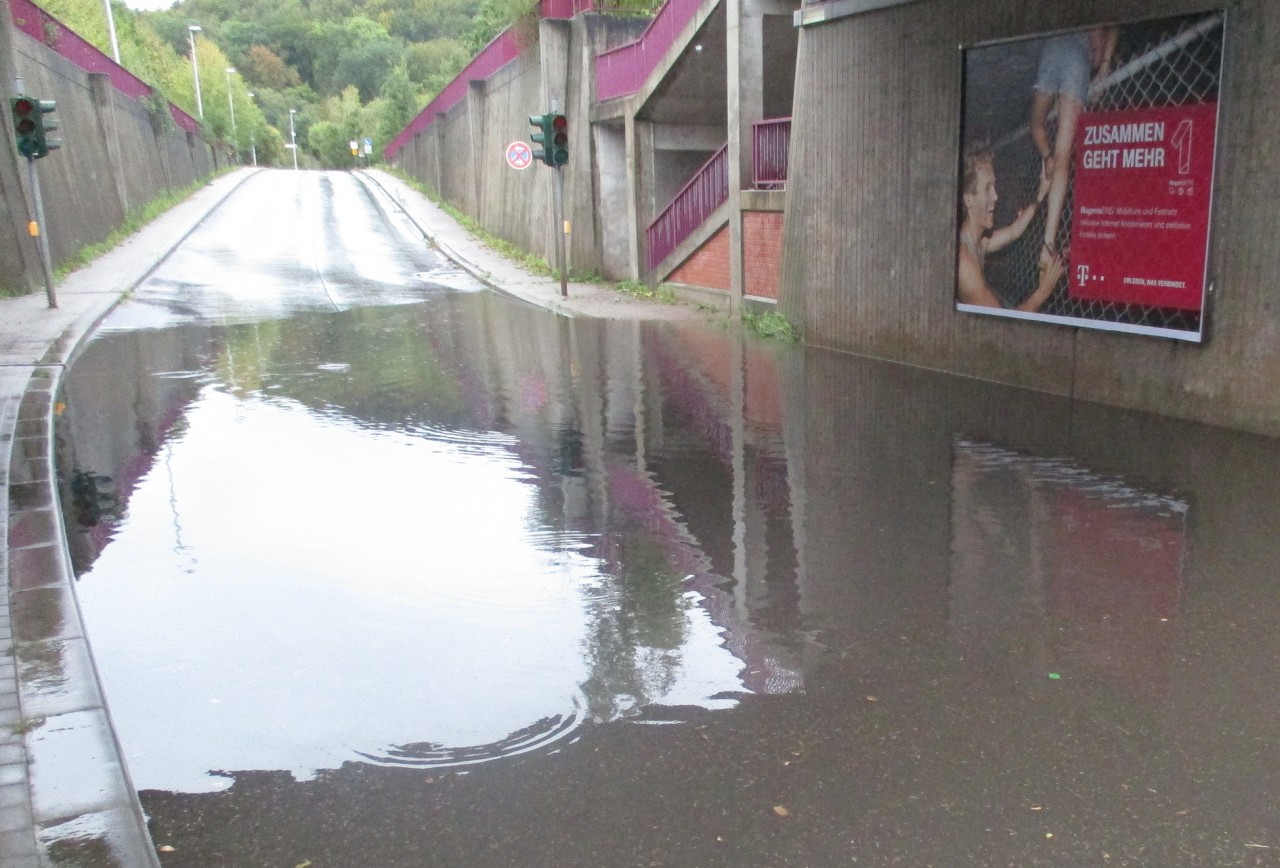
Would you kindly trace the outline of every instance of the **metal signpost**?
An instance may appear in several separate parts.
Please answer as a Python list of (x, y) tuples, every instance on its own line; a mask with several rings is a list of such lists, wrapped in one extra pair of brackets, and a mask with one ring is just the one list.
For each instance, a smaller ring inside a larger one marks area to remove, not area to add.
[[(561, 292), (562, 297), (568, 298), (566, 251), (566, 237), (570, 230), (570, 224), (564, 217), (564, 185), (562, 168), (568, 163), (568, 118), (556, 109), (557, 100), (552, 99), (550, 113), (529, 116), (528, 122), (538, 130), (531, 135), (533, 142), (542, 146), (532, 150), (531, 159), (536, 159), (553, 168), (556, 173), (553, 189), (553, 216), (556, 245), (557, 268), (560, 274)], [(513, 161), (513, 149), (523, 141), (508, 146), (507, 157), (509, 163), (516, 168), (524, 168)]]

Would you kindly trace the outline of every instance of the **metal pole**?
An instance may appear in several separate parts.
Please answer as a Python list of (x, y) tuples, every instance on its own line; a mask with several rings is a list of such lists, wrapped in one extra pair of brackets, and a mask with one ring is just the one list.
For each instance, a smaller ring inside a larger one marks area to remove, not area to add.
[(121, 59), (113, 13), (111, 6), (111, 0), (103, 0), (113, 56), (114, 60), (117, 65), (121, 65)]
[(231, 75), (235, 72), (235, 68), (226, 68), (226, 74), (230, 114), (230, 118), (232, 129), (233, 147), (235, 152), (235, 158), (237, 165), (240, 161), (238, 146), (238, 134), (236, 126), (232, 88)]
[(203, 112), (201, 91), (197, 59), (196, 54), (195, 33), (201, 30), (200, 25), (189, 25), (188, 29), (191, 49), (191, 54), (195, 92), (199, 119), (203, 120)]
[(290, 108), (290, 126), (291, 148), (293, 156), (293, 166), (294, 170), (298, 170), (297, 152), (296, 137), (294, 125), (294, 117), (296, 110)]
[(35, 233), (46, 285), (46, 291), (49, 308), (58, 308), (49, 248), (45, 231), (45, 223), (44, 212), (38, 174), (34, 158), (28, 156), (29, 181), (32, 192), (36, 219), (35, 224)]
[[(252, 165), (257, 168), (256, 149), (256, 139), (255, 128), (253, 124), (251, 124), (249, 133), (250, 139)], [(256, 95), (254, 92), (248, 92), (248, 97), (250, 98), (251, 106)]]
[(563, 176), (562, 167), (557, 166), (554, 170), (555, 174), (553, 205), (554, 209), (557, 265), (560, 274), (561, 296), (568, 299), (566, 258), (565, 227), (563, 200)]

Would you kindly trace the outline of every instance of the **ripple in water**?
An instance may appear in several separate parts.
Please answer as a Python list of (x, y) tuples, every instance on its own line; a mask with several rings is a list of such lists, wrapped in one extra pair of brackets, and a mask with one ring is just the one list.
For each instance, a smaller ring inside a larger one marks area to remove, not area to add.
[(429, 742), (393, 746), (380, 753), (355, 752), (370, 763), (385, 767), (424, 768), (443, 768), (469, 766), (548, 749), (568, 739), (586, 720), (585, 701), (579, 696), (574, 696), (569, 713), (545, 717), (490, 744), (450, 747)]

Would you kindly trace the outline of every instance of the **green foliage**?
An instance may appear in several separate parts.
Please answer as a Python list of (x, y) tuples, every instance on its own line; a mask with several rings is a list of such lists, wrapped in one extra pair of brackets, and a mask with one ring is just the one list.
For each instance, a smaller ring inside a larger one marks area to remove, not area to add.
[(674, 303), (676, 299), (672, 288), (667, 284), (660, 284), (656, 287), (650, 287), (640, 281), (630, 280), (624, 280), (614, 285), (618, 292), (640, 299), (658, 301), (665, 303)]
[[(198, 115), (190, 54), (189, 23), (200, 23), (196, 47), (206, 134), (211, 138), (238, 139), (242, 159), (247, 161), (250, 144), (257, 146), (260, 162), (288, 162), (289, 108), (298, 110), (294, 117), (298, 144), (326, 166), (350, 165), (349, 139), (373, 138), (376, 154), (500, 32), (518, 22), (532, 23), (535, 0), (271, 0), (178, 0), (168, 9), (149, 12), (130, 11), (120, 0), (112, 0), (124, 65), (193, 116)], [(104, 51), (110, 50), (100, 0), (41, 0), (43, 5)], [(650, 11), (660, 0), (605, 0), (607, 9), (626, 13)], [(355, 122), (344, 97), (354, 87), (363, 110)], [(238, 71), (228, 84), (223, 71), (230, 66)], [(233, 129), (229, 99), (234, 102), (235, 124)]]
[(474, 56), (505, 29), (526, 16), (530, 15), (536, 6), (537, 0), (481, 0), (480, 4), (471, 27), (462, 41), (469, 55)]
[(384, 145), (389, 142), (416, 116), (422, 105), (419, 93), (410, 78), (406, 66), (402, 64), (396, 67), (387, 78), (382, 90), (383, 98), (370, 106), (377, 120), (375, 140)]
[(799, 338), (799, 334), (794, 325), (780, 313), (771, 310), (760, 313), (754, 313), (744, 308), (741, 317), (744, 325), (750, 333), (762, 338), (790, 342), (796, 342)]
[[(417, 83), (422, 90), (433, 95), (439, 93), (470, 60), (471, 56), (460, 42), (452, 39), (436, 39), (423, 43), (410, 45), (406, 50), (406, 67), (411, 80)], [(422, 100), (423, 104), (428, 100)]]

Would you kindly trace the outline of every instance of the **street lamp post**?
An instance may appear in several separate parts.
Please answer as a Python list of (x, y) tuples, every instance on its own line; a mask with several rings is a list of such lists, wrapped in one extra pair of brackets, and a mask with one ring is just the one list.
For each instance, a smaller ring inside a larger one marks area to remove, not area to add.
[(121, 59), (113, 13), (111, 6), (111, 0), (103, 0), (113, 57), (116, 64), (120, 65)]
[[(255, 125), (251, 123), (249, 133), (251, 148), (252, 165), (257, 168), (256, 151), (256, 144)], [(251, 101), (255, 98), (256, 94), (252, 91), (247, 94)], [(254, 119), (251, 116), (251, 121)]]
[(203, 110), (198, 65), (196, 54), (195, 35), (197, 32), (201, 32), (202, 28), (197, 24), (190, 24), (188, 27), (190, 44), (197, 109), (199, 117), (203, 121)]
[(236, 70), (232, 67), (226, 67), (226, 76), (229, 106), (232, 131), (232, 140), (236, 162), (240, 161), (238, 137), (235, 116), (231, 77)]
[(294, 116), (298, 110), (290, 108), (290, 126), (291, 146), (294, 168), (296, 171), (298, 167), (296, 137), (294, 123)]

